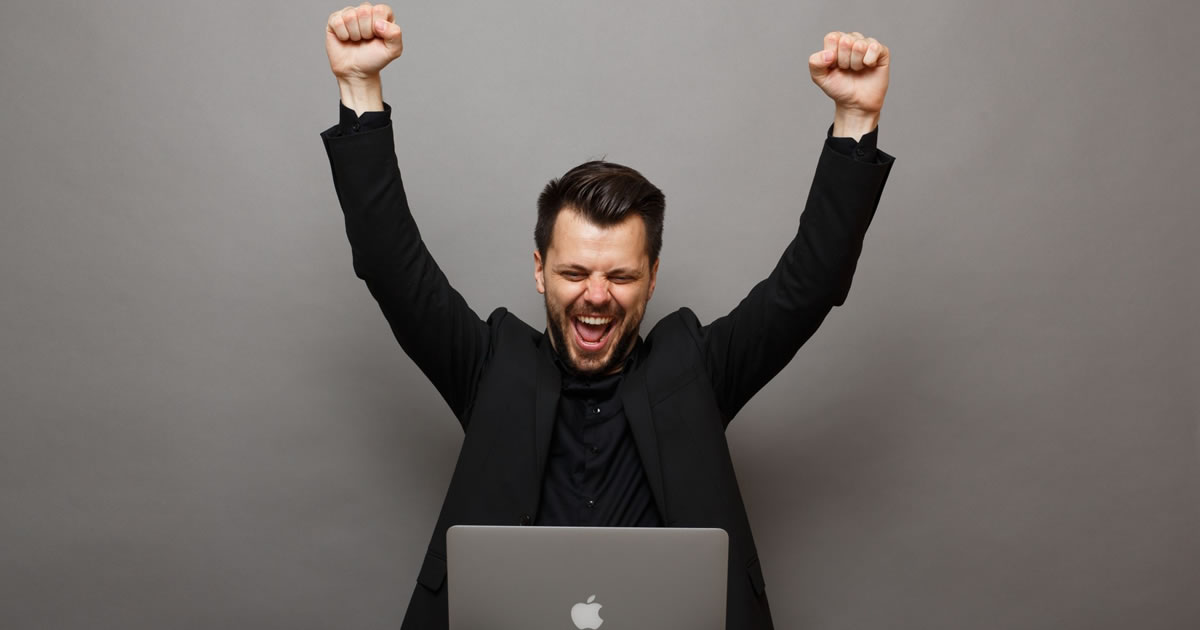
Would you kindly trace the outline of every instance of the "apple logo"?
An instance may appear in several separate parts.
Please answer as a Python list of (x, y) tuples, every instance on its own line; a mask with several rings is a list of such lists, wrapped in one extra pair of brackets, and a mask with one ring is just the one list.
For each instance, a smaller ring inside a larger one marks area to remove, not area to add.
[(599, 615), (599, 611), (602, 605), (598, 603), (593, 603), (596, 595), (592, 595), (588, 598), (586, 603), (578, 603), (573, 606), (571, 610), (571, 617), (573, 622), (579, 630), (595, 630), (599, 628), (603, 622)]

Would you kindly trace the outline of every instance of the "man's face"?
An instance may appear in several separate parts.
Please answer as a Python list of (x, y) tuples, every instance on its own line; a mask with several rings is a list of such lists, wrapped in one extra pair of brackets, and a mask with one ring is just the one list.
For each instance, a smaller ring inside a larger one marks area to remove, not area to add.
[(616, 372), (636, 340), (646, 306), (654, 290), (658, 261), (651, 265), (646, 249), (646, 229), (642, 218), (634, 214), (618, 224), (605, 227), (594, 224), (569, 207), (558, 213), (544, 261), (539, 252), (534, 253), (537, 291), (545, 296), (547, 323), (555, 349), (578, 373), (600, 375)]

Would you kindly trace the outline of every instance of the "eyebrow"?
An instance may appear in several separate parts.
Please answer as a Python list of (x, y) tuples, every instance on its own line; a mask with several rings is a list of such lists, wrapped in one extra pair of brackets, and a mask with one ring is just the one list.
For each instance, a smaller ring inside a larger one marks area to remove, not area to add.
[[(554, 270), (559, 273), (570, 271), (586, 274), (590, 274), (589, 270), (581, 265), (577, 264), (560, 264), (554, 266)], [(605, 275), (609, 276), (618, 275), (633, 277), (641, 277), (641, 271), (634, 268), (619, 268), (608, 271)]]

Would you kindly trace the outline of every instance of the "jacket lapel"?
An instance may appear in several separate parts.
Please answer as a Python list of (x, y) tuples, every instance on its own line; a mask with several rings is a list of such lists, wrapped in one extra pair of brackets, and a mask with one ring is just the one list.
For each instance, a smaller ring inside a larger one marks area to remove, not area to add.
[(540, 498), (541, 485), (557, 411), (557, 405), (561, 389), (561, 377), (553, 356), (549, 335), (543, 335), (540, 344), (537, 366), (535, 413), (535, 449), (536, 455), (534, 475), (537, 485), (535, 495)]
[(668, 522), (664, 492), (664, 485), (656, 433), (653, 423), (645, 380), (645, 370), (634, 367), (622, 380), (619, 390), (625, 414), (631, 428), (642, 461), (644, 472), (657, 504), (660, 517), (665, 526)]

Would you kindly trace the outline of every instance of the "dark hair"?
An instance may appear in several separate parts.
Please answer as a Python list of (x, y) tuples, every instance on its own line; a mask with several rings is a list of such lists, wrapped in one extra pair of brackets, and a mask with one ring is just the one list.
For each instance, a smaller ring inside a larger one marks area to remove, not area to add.
[(665, 202), (664, 193), (635, 170), (626, 166), (601, 160), (587, 162), (572, 169), (561, 177), (550, 181), (538, 197), (538, 216), (534, 234), (536, 247), (544, 259), (550, 242), (556, 219), (560, 211), (569, 208), (579, 211), (588, 221), (601, 226), (613, 225), (621, 222), (632, 213), (640, 214), (646, 227), (646, 247), (652, 264), (657, 260), (661, 249)]

